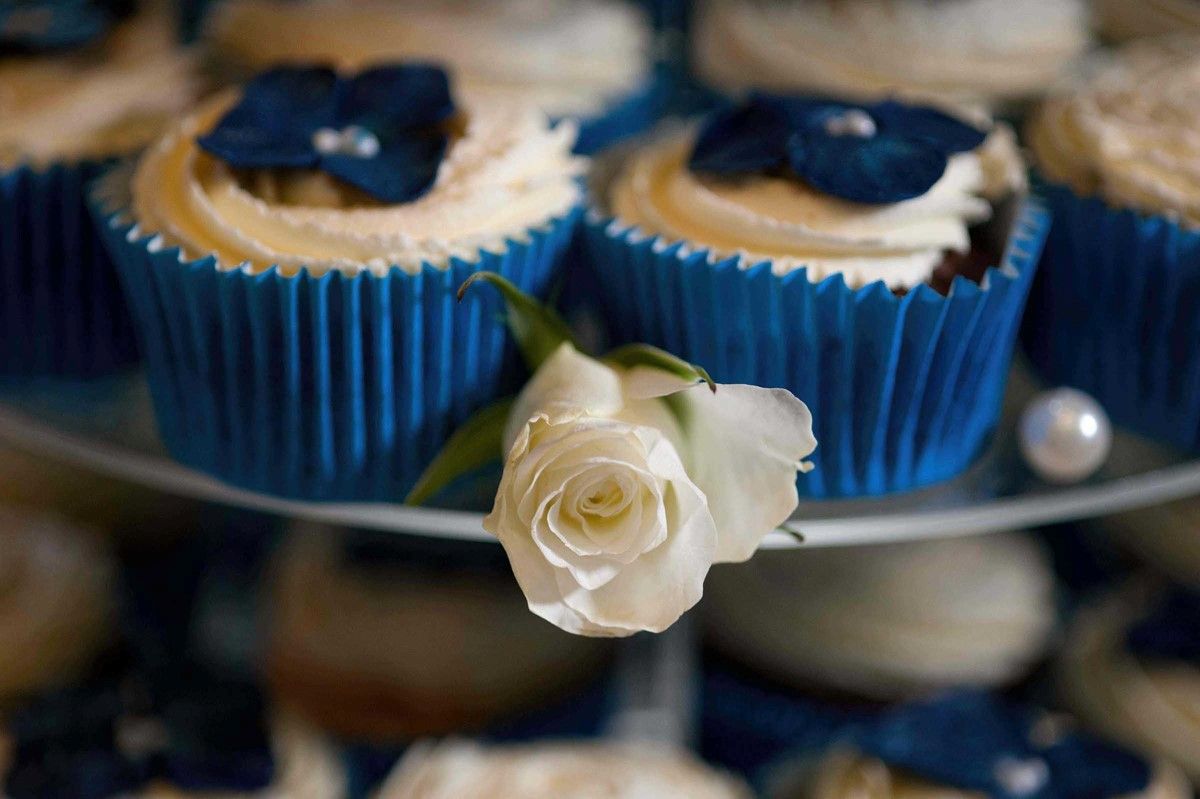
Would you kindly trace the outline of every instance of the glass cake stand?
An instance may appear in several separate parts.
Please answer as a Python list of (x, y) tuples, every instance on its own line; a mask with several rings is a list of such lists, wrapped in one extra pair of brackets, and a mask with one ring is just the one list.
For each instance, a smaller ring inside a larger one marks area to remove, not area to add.
[[(1024, 466), (1016, 449), (1016, 418), (1037, 387), (1020, 365), (1014, 369), (996, 443), (965, 476), (913, 493), (874, 499), (803, 502), (789, 523), (763, 541), (764, 549), (859, 544), (922, 539), (1007, 530), (1093, 517), (1200, 494), (1200, 461), (1118, 431), (1109, 461), (1095, 477), (1074, 486), (1055, 486), (1040, 481)], [(32, 453), (60, 460), (169, 493), (295, 518), (420, 536), (485, 541), (494, 540), (481, 528), (482, 511), (457, 508), (413, 507), (374, 503), (333, 503), (297, 501), (240, 489), (178, 464), (167, 455), (154, 430), (148, 391), (140, 375), (119, 380), (81, 385), (53, 381), (0, 385), (0, 441)]]

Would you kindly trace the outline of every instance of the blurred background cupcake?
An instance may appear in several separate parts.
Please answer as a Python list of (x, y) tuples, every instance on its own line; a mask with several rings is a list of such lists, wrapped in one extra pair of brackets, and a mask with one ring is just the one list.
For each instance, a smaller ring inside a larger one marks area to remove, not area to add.
[(1120, 42), (1136, 38), (1186, 32), (1200, 33), (1200, 9), (1193, 0), (1141, 0), (1135, 3), (1124, 0), (1091, 0), (1097, 30), (1108, 41)]
[(813, 458), (816, 468), (799, 483), (800, 494), (819, 498), (882, 494), (921, 487), (959, 474), (978, 457), (996, 423), (1017, 326), (1045, 231), (1046, 217), (1036, 204), (1023, 206), (1013, 222), (1012, 206), (1024, 186), (1024, 171), (1010, 129), (895, 101), (863, 105), (814, 97), (758, 94), (711, 114), (699, 125), (670, 130), (597, 162), (592, 175), (592, 210), (585, 225), (587, 262), (600, 286), (610, 330), (619, 341), (646, 341), (703, 366), (719, 381), (787, 388), (810, 405), (819, 446)]
[(1004, 111), (1037, 97), (1064, 74), (1089, 45), (1088, 9), (1084, 0), (806, 0), (699, 0), (692, 40), (694, 66), (700, 77), (723, 91), (735, 93), (752, 88), (793, 92), (811, 92), (868, 100), (894, 95)]
[(729, 776), (713, 771), (684, 753), (652, 745), (559, 743), (485, 748), (471, 743), (453, 741), (441, 744), (424, 743), (412, 749), (376, 793), (374, 799), (547, 799), (587, 799), (594, 796), (615, 799), (636, 799), (677, 796), (692, 799), (750, 799), (749, 789)]
[(456, 426), (506, 389), (506, 356), (512, 351), (494, 292), (477, 292), (456, 303), (456, 290), (477, 270), (496, 271), (533, 295), (544, 296), (558, 272), (578, 218), (580, 160), (570, 152), (574, 133), (569, 125), (552, 125), (537, 108), (452, 91), (446, 74), (437, 67), (409, 63), (347, 74), (316, 66), (271, 69), (241, 89), (216, 97), (180, 120), (140, 158), (132, 177), (123, 169), (106, 178), (94, 201), (107, 244), (117, 261), (141, 337), (159, 432), (175, 458), (242, 487), (310, 499), (401, 499)]
[(1054, 578), (1047, 553), (1028, 535), (1000, 534), (986, 536), (840, 549), (761, 553), (745, 565), (713, 569), (702, 608), (709, 658), (702, 702), (702, 750), (706, 756), (750, 775), (786, 749), (823, 745), (848, 723), (881, 703), (919, 696), (957, 687), (1000, 687), (1020, 681), (1037, 666), (1051, 642), (1057, 616)]
[(598, 732), (608, 710), (604, 676), (611, 651), (608, 642), (565, 634), (530, 613), (499, 552), (419, 551), (390, 540), (386, 535), (357, 534), (324, 528), (300, 527), (285, 541), (279, 553), (265, 611), (266, 674), (279, 704), (349, 742), (398, 746), (419, 737), (451, 734), (519, 732), (523, 725), (542, 734), (581, 735)]
[(1173, 761), (1197, 784), (1200, 779), (1200, 594), (1184, 588), (1161, 588), (1142, 583), (1135, 583), (1108, 595), (1078, 615), (1062, 654), (1059, 684), (1065, 702), (1087, 725), (1109, 738), (1144, 753)]
[(454, 0), (423, 2), (384, 0), (302, 0), (226, 0), (215, 7), (206, 36), (217, 63), (234, 74), (258, 71), (277, 63), (318, 60), (356, 69), (376, 63), (400, 60), (424, 60), (443, 64), (451, 71), (458, 91), (490, 93), (501, 103), (533, 103), (554, 119), (577, 119), (581, 127), (576, 144), (578, 152), (590, 152), (650, 125), (661, 111), (669, 88), (656, 82), (652, 30), (644, 10), (625, 0)]
[(1159, 573), (1184, 586), (1200, 589), (1200, 502), (1194, 498), (1109, 516), (1097, 521), (1097, 526), (1125, 550), (1134, 554)]
[(800, 752), (780, 762), (764, 778), (767, 799), (847, 799), (851, 797), (987, 797), (1053, 796), (1069, 799), (1132, 797), (1168, 799), (1185, 799), (1191, 792), (1179, 771), (1167, 762), (1144, 759), (1091, 737), (1075, 728), (1069, 719), (979, 692), (960, 692), (921, 702), (900, 706), (847, 728), (837, 741), (823, 751)]
[(86, 210), (85, 187), (111, 159), (132, 154), (151, 140), (174, 115), (193, 101), (198, 89), (191, 56), (177, 49), (169, 15), (157, 5), (135, 14), (129, 3), (82, 2), (9, 3), (0, 8), (0, 287), (1, 374), (97, 377), (133, 364), (137, 356), (132, 328), (113, 267), (94, 231)]
[(1187, 449), (1200, 448), (1200, 360), (1193, 346), (1200, 295), (1200, 142), (1195, 133), (1200, 116), (1200, 37), (1185, 36), (1141, 41), (1120, 50), (1081, 86), (1046, 101), (1030, 124), (1028, 136), (1043, 191), (1055, 219), (1026, 316), (1022, 341), (1031, 361), (1047, 382), (1078, 387), (1094, 396), (1118, 425)]

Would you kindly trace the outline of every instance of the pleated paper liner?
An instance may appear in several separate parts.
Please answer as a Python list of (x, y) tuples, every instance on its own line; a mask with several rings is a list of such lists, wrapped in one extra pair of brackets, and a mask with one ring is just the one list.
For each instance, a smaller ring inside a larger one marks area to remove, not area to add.
[(1112, 208), (1099, 198), (1083, 198), (1062, 185), (1046, 184), (1039, 186), (1055, 218), (1022, 331), (1023, 346), (1036, 370), (1049, 384), (1074, 386), (1094, 396), (1117, 424), (1164, 442), (1191, 450), (1200, 450), (1200, 230), (1189, 230), (1165, 217)]
[(349, 277), (335, 270), (316, 278), (306, 271), (288, 277), (273, 268), (257, 274), (219, 268), (213, 256), (192, 260), (136, 227), (124, 206), (129, 175), (116, 172), (96, 184), (92, 205), (127, 294), (142, 347), (160, 435), (174, 458), (240, 487), (296, 498), (399, 501), (456, 426), (504, 390), (504, 371), (512, 353), (502, 318), (502, 304), (494, 292), (473, 291), (459, 304), (455, 290), (476, 270), (495, 270), (529, 293), (545, 295), (579, 218), (576, 210), (508, 243), (503, 252), (481, 252), (475, 261), (454, 260), (444, 270), (427, 264), (414, 275), (394, 266), (383, 278), (364, 273)]
[(23, 165), (0, 171), (0, 331), (0, 377), (54, 377), (86, 379), (106, 376), (133, 365), (138, 359), (133, 327), (114, 267), (88, 215), (85, 186), (106, 166), (100, 162), (84, 161), (76, 163), (59, 163), (39, 168)]
[(620, 341), (646, 341), (706, 367), (717, 381), (787, 388), (811, 407), (818, 447), (812, 459), (817, 467), (797, 481), (802, 497), (829, 498), (887, 494), (927, 486), (964, 472), (985, 448), (998, 419), (1018, 324), (1050, 221), (1042, 202), (1030, 197), (1017, 210), (1000, 265), (989, 269), (980, 285), (958, 276), (946, 297), (923, 285), (898, 298), (881, 281), (856, 290), (848, 288), (839, 274), (813, 284), (803, 268), (781, 277), (772, 274), (769, 262), (739, 270), (736, 258), (712, 259), (707, 251), (689, 251), (681, 243), (652, 238), (594, 210), (584, 223), (584, 259), (595, 274), (613, 335)]

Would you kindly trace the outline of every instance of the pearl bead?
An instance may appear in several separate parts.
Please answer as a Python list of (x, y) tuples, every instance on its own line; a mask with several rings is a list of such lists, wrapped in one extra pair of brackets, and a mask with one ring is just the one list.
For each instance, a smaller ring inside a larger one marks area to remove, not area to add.
[(326, 155), (337, 153), (341, 149), (342, 143), (342, 139), (341, 135), (338, 131), (328, 127), (322, 127), (315, 132), (312, 137), (312, 146), (320, 153)]
[(843, 113), (832, 116), (825, 120), (824, 126), (827, 133), (833, 136), (854, 136), (860, 138), (871, 138), (877, 133), (877, 127), (872, 117), (866, 112), (860, 109), (849, 109)]
[(1049, 781), (1050, 773), (1048, 764), (1040, 758), (1019, 759), (1006, 756), (997, 762), (994, 771), (994, 777), (1009, 795), (1026, 796), (1037, 792)]
[(372, 158), (378, 155), (381, 149), (381, 145), (378, 138), (370, 131), (355, 124), (344, 129), (341, 133), (341, 153), (361, 158)]
[(1112, 433), (1110, 422), (1103, 408), (1087, 394), (1070, 388), (1061, 388), (1040, 394), (1031, 401), (1022, 414), (1018, 430), (1018, 442), (1022, 456), (1031, 468), (1046, 481), (1063, 484), (1079, 482), (1093, 474), (1106, 460), (1111, 449)]

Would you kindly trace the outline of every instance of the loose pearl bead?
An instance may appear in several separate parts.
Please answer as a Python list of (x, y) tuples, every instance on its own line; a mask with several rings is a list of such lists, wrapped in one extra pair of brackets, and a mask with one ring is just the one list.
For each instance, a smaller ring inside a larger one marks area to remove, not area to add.
[(848, 135), (860, 138), (871, 138), (877, 133), (877, 127), (872, 117), (866, 112), (860, 109), (849, 109), (843, 113), (832, 116), (825, 121), (824, 126), (827, 133), (833, 136), (844, 136)]
[(1067, 484), (1078, 482), (1092, 475), (1108, 458), (1112, 441), (1111, 425), (1103, 408), (1091, 396), (1073, 389), (1061, 388), (1038, 395), (1026, 408), (1019, 423), (1018, 441), (1022, 455), (1031, 468), (1041, 477), (1050, 482)]

